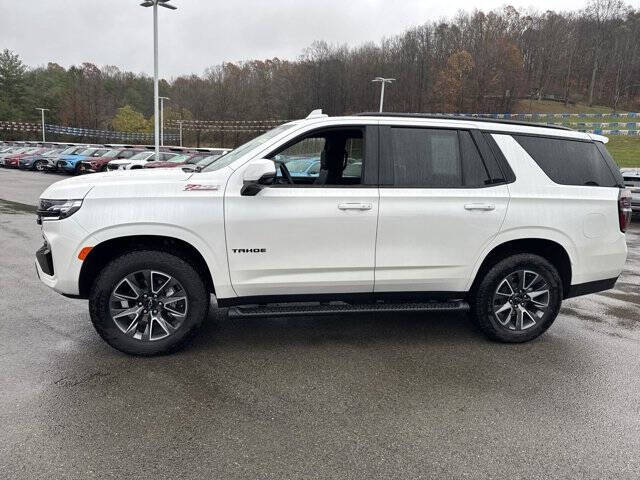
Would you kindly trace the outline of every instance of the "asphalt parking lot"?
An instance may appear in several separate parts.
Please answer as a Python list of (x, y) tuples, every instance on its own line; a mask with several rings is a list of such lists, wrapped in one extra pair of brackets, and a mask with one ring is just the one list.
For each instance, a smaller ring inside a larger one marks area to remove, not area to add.
[(208, 323), (188, 349), (168, 357), (132, 358), (113, 350), (98, 337), (90, 323), (85, 301), (65, 299), (37, 281), (32, 258), (42, 239), (32, 209), (41, 190), (61, 176), (0, 169), (0, 237), (3, 253), (0, 272), (0, 478), (242, 478), (265, 479), (312, 478), (532, 478), (637, 479), (640, 475), (640, 218), (628, 232), (629, 260), (615, 290), (567, 301), (557, 322), (540, 338), (523, 346), (488, 343), (464, 315), (425, 316), (388, 314), (282, 319), (229, 320), (213, 309)]

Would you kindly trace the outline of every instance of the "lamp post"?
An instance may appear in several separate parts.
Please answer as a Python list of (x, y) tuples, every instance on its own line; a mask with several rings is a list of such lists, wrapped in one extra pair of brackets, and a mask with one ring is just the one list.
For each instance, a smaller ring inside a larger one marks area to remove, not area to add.
[(159, 97), (160, 101), (160, 145), (164, 147), (164, 118), (163, 114), (164, 106), (164, 100), (170, 100), (170, 98), (168, 97), (161, 96)]
[(158, 5), (173, 10), (178, 9), (174, 5), (168, 4), (169, 0), (144, 0), (140, 5), (144, 7), (153, 7), (154, 48), (154, 135), (156, 159), (159, 158), (159, 105), (158, 70)]
[(380, 101), (379, 112), (382, 112), (383, 110), (384, 97), (385, 85), (387, 83), (391, 83), (396, 80), (395, 79), (395, 78), (376, 77), (376, 78), (371, 81), (373, 82), (377, 82), (381, 83), (381, 88)]
[(45, 116), (44, 112), (47, 111), (49, 111), (49, 109), (43, 108), (36, 108), (36, 110), (40, 110), (41, 111), (41, 115), (42, 135), (42, 141), (43, 143), (46, 141), (45, 138)]
[(178, 120), (179, 128), (179, 146), (182, 147), (183, 145), (182, 131), (183, 125), (183, 120)]

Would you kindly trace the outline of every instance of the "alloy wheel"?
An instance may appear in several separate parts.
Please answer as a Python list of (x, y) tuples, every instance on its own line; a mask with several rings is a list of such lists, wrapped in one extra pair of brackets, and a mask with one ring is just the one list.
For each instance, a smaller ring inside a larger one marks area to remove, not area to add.
[(532, 328), (540, 322), (549, 308), (551, 297), (550, 286), (543, 276), (535, 271), (522, 269), (511, 273), (499, 282), (493, 297), (492, 306), (494, 316), (501, 326), (509, 330), (522, 331)]
[(111, 294), (109, 304), (111, 318), (120, 331), (126, 335), (137, 340), (146, 342), (160, 340), (170, 336), (178, 330), (187, 316), (188, 308), (188, 300), (186, 292), (181, 283), (169, 274), (154, 270), (140, 270), (127, 275), (117, 283)]

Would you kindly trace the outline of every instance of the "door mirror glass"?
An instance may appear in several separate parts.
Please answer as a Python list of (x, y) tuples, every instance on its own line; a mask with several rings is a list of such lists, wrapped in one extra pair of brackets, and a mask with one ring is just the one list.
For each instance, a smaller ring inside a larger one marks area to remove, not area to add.
[(266, 185), (270, 185), (273, 181), (276, 175), (276, 167), (273, 160), (265, 159), (260, 159), (251, 162), (244, 172), (243, 177), (243, 186), (241, 191), (241, 195), (246, 196), (254, 196)]

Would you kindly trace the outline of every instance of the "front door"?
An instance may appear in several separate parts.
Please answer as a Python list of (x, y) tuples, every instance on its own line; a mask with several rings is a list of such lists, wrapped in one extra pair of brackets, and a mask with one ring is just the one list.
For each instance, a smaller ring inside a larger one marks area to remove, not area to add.
[(305, 134), (275, 149), (266, 156), (281, 166), (274, 185), (266, 187), (254, 196), (241, 196), (243, 168), (238, 169), (230, 180), (225, 195), (227, 249), (232, 286), (239, 297), (298, 295), (309, 296), (332, 293), (369, 293), (373, 291), (376, 229), (379, 204), (379, 193), (377, 185), (377, 148), (376, 127), (356, 127), (326, 129)]

